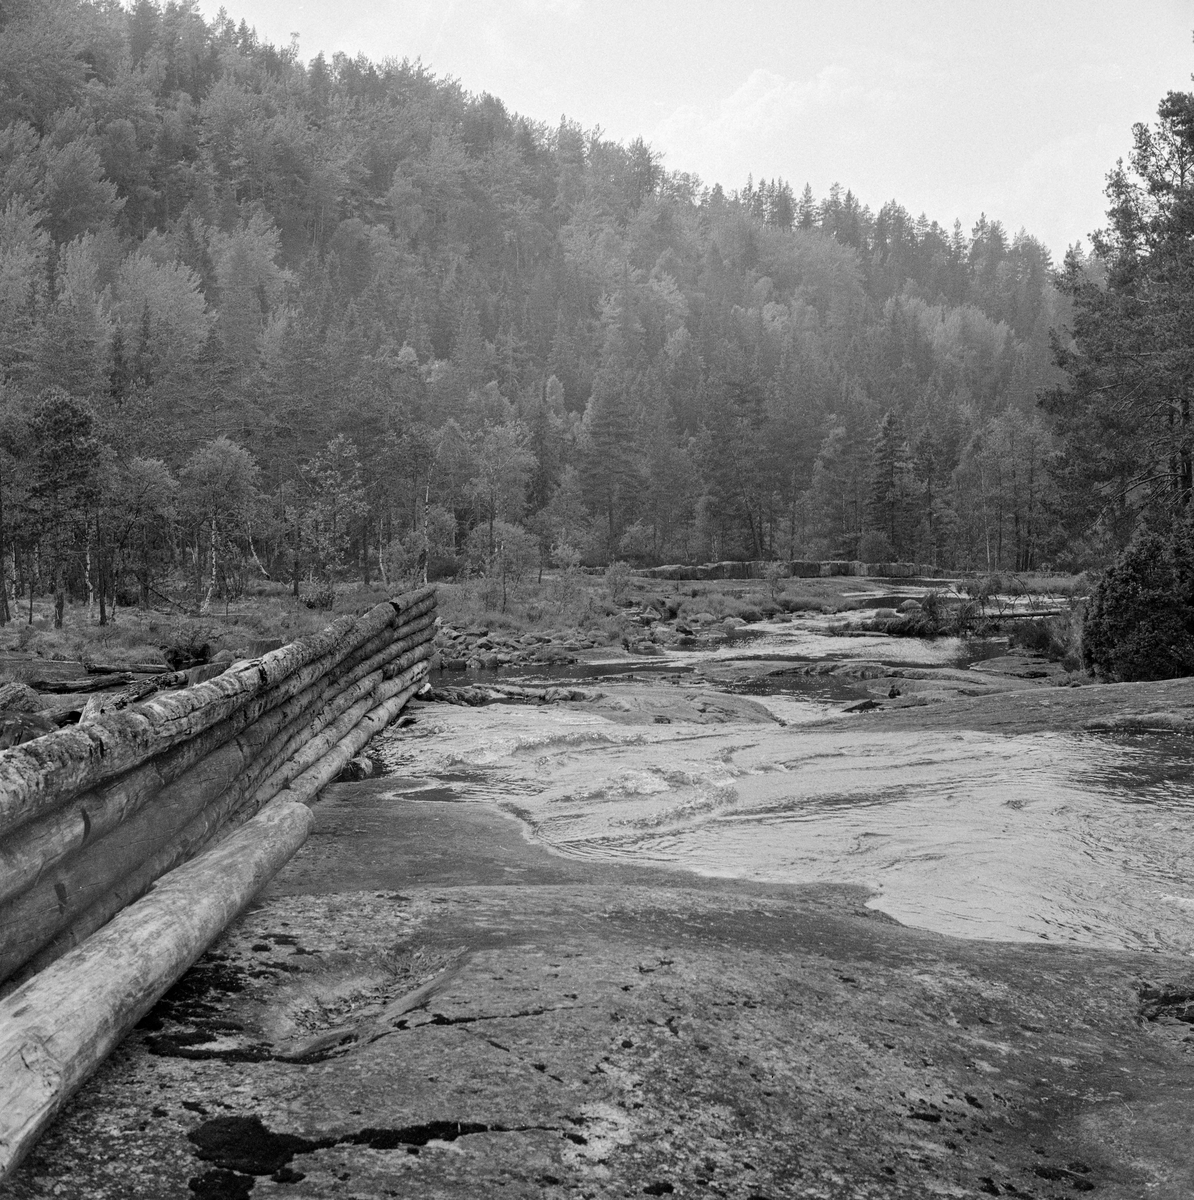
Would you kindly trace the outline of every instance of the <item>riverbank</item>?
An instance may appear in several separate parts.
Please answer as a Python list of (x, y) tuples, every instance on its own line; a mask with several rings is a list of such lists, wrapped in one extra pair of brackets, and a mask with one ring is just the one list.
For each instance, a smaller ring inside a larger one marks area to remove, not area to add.
[[(1186, 1129), (1194, 1035), (1194, 974), (1177, 947), (1187, 924), (1183, 861), (1155, 858), (1179, 815), (1166, 798), (1185, 796), (1185, 733), (1194, 728), (1194, 681), (1080, 687), (1040, 657), (994, 645), (980, 661), (952, 642), (825, 637), (822, 621), (800, 619), (647, 660), (618, 646), (584, 649), (577, 664), (537, 662), (526, 672), (444, 672), (436, 689), (503, 701), (480, 709), (424, 701), (372, 748), (388, 777), (328, 788), (317, 803), (314, 835), (261, 899), (202, 958), (74, 1100), (0, 1196), (245, 1198), (539, 1196), (913, 1197), (953, 1195), (1184, 1197), (1194, 1192)], [(920, 928), (953, 913), (979, 936), (962, 939)], [(821, 872), (812, 883), (765, 882), (771, 869)], [(841, 882), (875, 870), (888, 871), (880, 893)], [(1055, 894), (1044, 908), (1017, 909), (1043, 889)], [(1131, 799), (1159, 762), (1159, 788)], [(917, 890), (938, 908), (916, 912)]]
[(1194, 1191), (1185, 1117), (1191, 1098), (1187, 963), (1163, 956), (958, 940), (900, 926), (863, 906), (859, 888), (763, 885), (556, 856), (525, 841), (518, 824), (484, 805), (402, 799), (385, 779), (330, 788), (316, 806), (317, 832), (256, 906), (211, 949), (74, 1101), (2, 1194), (9, 1197), (536, 1196), (922, 1197), (928, 1195), (1183, 1197)]

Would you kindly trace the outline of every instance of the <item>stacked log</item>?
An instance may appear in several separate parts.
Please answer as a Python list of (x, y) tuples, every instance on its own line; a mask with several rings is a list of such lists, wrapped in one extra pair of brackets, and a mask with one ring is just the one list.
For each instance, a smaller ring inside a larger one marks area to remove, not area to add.
[(869, 576), (883, 578), (915, 578), (940, 576), (940, 570), (924, 564), (904, 563), (865, 563), (857, 561), (769, 560), (729, 561), (706, 564), (676, 564), (640, 569), (635, 573), (648, 578), (675, 581), (699, 581), (729, 579), (763, 579), (778, 566), (781, 576), (793, 578), (808, 578), (842, 576)]
[[(39, 1010), (49, 970), (73, 972), (79, 1000), (67, 1006), (81, 1021), (90, 1020), (78, 1005), (95, 1001), (80, 969), (96, 960), (97, 938), (110, 943), (113, 929), (151, 918), (165, 883), (183, 871), (222, 887), (204, 864), (240, 839), (271, 871), (248, 870), (261, 884), (301, 845), (308, 824), (297, 815), (425, 684), (435, 629), (435, 590), (425, 588), (378, 605), (360, 618), (342, 617), (320, 633), (233, 666), (217, 677), (180, 691), (163, 692), (0, 752), (0, 978), (7, 1008), (24, 995), (15, 1034), (0, 1043), (0, 1113), (14, 1112), (15, 1124), (0, 1117), (0, 1176), (19, 1159), (58, 1105), (107, 1050), (79, 1073), (75, 1062), (42, 1072), (44, 1037), (27, 1033), (49, 1016)], [(131, 1024), (126, 1014), (152, 1006), (236, 912), (230, 912), (200, 937), (185, 936), (185, 954), (171, 943), (158, 968), (115, 985), (107, 1001), (122, 1011), (102, 1018), (116, 1040)], [(260, 843), (284, 827), (285, 855)], [(154, 936), (170, 944), (169, 922)]]

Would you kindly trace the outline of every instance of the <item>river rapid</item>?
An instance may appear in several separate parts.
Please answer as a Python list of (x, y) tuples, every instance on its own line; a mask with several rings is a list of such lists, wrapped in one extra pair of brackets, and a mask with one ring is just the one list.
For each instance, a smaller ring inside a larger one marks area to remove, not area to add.
[(959, 675), (969, 653), (958, 641), (829, 637), (823, 622), (763, 626), (714, 646), (670, 654), (667, 659), (586, 663), (567, 671), (570, 683), (601, 691), (592, 703), (463, 707), (435, 703), (418, 706), (417, 723), (383, 745), (394, 790), (405, 798), (492, 802), (522, 823), (528, 837), (563, 856), (664, 865), (709, 875), (785, 883), (838, 882), (868, 887), (871, 905), (910, 925), (970, 938), (1057, 942), (1194, 954), (1194, 746), (1183, 735), (1044, 732), (1009, 736), (969, 730), (880, 731), (863, 716), (825, 724), (858, 696), (832, 675), (791, 673), (827, 664), (862, 660)]

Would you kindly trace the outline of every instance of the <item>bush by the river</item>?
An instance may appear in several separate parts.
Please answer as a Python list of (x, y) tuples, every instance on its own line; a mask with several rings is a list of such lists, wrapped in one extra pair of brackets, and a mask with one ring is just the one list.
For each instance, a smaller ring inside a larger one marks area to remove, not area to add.
[(1087, 670), (1107, 681), (1137, 681), (1175, 678), (1194, 674), (1194, 560), (1187, 539), (1168, 537), (1150, 531), (1139, 537), (1107, 571), (1092, 592), (1082, 630), (1082, 660)]

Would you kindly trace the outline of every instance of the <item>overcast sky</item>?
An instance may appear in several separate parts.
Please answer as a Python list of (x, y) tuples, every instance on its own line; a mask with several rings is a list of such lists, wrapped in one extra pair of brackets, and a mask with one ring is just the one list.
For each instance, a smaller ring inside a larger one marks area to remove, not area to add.
[[(1129, 150), (1132, 122), (1151, 119), (1167, 89), (1194, 90), (1194, 0), (819, 0), (494, 0), (223, 0), (233, 19), (245, 18), (267, 40), (284, 44), (297, 32), (302, 59), (340, 51), (420, 60), (438, 75), (456, 77), (468, 91), (494, 93), (513, 111), (554, 123), (564, 114), (621, 141), (641, 135), (664, 155), (664, 165), (734, 189), (753, 177), (783, 176), (799, 191), (807, 181), (820, 198), (836, 179), (874, 208), (891, 198), (948, 226), (959, 217), (968, 231), (981, 212), (1040, 237), (1057, 255), (1102, 223), (1105, 173)], [(205, 15), (214, 16), (220, 0), (199, 0)]]

